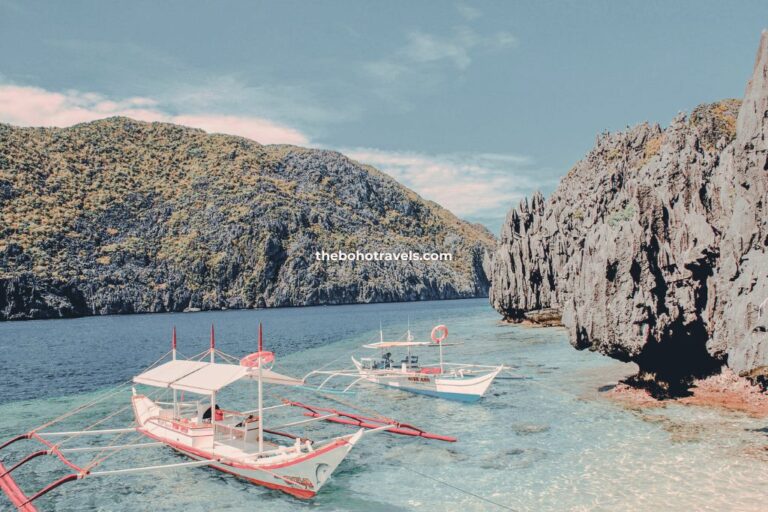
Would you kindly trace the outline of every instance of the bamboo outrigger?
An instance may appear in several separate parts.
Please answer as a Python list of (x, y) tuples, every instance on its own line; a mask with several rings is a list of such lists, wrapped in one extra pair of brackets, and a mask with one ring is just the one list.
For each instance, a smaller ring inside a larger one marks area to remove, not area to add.
[[(213, 326), (211, 332), (210, 349), (197, 358), (181, 359), (177, 357), (175, 328), (173, 333), (172, 348), (169, 361), (154, 365), (132, 379), (131, 407), (134, 415), (134, 424), (123, 428), (93, 429), (115, 413), (80, 431), (46, 431), (50, 426), (85, 410), (114, 395), (115, 391), (77, 408), (42, 426), (8, 440), (0, 446), (0, 452), (15, 443), (27, 440), (38, 442), (43, 448), (25, 456), (10, 466), (0, 465), (0, 489), (20, 512), (36, 512), (35, 501), (64, 484), (86, 478), (114, 476), (191, 467), (208, 467), (240, 477), (254, 484), (281, 491), (298, 498), (306, 499), (315, 496), (353, 447), (367, 434), (382, 432), (450, 442), (457, 441), (452, 437), (431, 433), (414, 426), (381, 416), (368, 416), (286, 400), (268, 407), (263, 404), (263, 385), (302, 386), (303, 381), (272, 371), (274, 353), (263, 351), (261, 323), (259, 329), (259, 351), (239, 360), (216, 349)], [(29, 496), (24, 492), (13, 477), (17, 469), (44, 455), (53, 455), (71, 472)], [(191, 458), (190, 462), (112, 469), (100, 469), (101, 464), (113, 454), (125, 450), (146, 449), (167, 446)], [(242, 379), (258, 383), (257, 408), (246, 411), (224, 410), (217, 406), (216, 398), (219, 391)], [(311, 440), (285, 430), (316, 422), (357, 427), (355, 432), (318, 441)], [(67, 441), (84, 436), (122, 436), (135, 433), (139, 434), (132, 443), (74, 447), (64, 446)], [(265, 418), (278, 408), (298, 408), (304, 410), (305, 419), (277, 425), (265, 425)], [(136, 385), (154, 388), (156, 392), (172, 392), (172, 402), (162, 402), (155, 397), (138, 391)], [(74, 455), (97, 451), (97, 457), (85, 464), (74, 462)], [(193, 401), (179, 400), (178, 392), (193, 394), (201, 399)]]

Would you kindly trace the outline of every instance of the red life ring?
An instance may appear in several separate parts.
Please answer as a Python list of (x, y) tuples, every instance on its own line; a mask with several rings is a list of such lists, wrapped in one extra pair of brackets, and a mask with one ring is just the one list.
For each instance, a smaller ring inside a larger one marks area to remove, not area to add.
[(441, 325), (435, 326), (431, 332), (431, 337), (432, 341), (438, 344), (445, 340), (448, 336), (448, 329), (445, 325)]
[(252, 353), (244, 357), (240, 361), (240, 365), (252, 368), (258, 368), (260, 365), (271, 366), (275, 359), (274, 353), (267, 351), (261, 351)]

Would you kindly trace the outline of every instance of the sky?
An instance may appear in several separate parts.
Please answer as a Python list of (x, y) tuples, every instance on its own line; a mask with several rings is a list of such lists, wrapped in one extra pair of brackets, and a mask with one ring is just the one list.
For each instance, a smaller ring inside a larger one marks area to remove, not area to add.
[(49, 2), (0, 0), (0, 121), (22, 126), (64, 126), (115, 115), (196, 126), (208, 131), (242, 135), (264, 143), (286, 143), (336, 150), (383, 170), (428, 199), (436, 201), (464, 219), (485, 224), (497, 235), (507, 210), (536, 190), (551, 194), (560, 178), (590, 150), (599, 132), (621, 130), (646, 120), (666, 125), (679, 111), (689, 111), (699, 104), (742, 95), (753, 64), (761, 29), (768, 26), (768, 2), (656, 1), (352, 1), (94, 1)]

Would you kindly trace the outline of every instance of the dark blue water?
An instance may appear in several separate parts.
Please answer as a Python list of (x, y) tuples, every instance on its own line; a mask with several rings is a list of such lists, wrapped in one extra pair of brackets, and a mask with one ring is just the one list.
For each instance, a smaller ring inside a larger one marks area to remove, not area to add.
[(229, 354), (245, 354), (256, 350), (258, 322), (264, 323), (265, 348), (275, 352), (277, 357), (324, 345), (379, 328), (379, 322), (394, 335), (406, 330), (409, 318), (414, 326), (442, 319), (446, 321), (470, 317), (479, 310), (488, 310), (486, 299), (460, 301), (441, 301), (437, 316), (434, 302), (275, 309), (94, 317), (74, 319), (0, 323), (0, 351), (3, 363), (3, 377), (0, 381), (0, 403), (33, 398), (41, 398), (90, 391), (126, 381), (170, 350), (172, 327), (177, 327), (178, 351), (188, 356), (204, 351), (209, 347), (210, 329), (214, 324), (217, 348)]

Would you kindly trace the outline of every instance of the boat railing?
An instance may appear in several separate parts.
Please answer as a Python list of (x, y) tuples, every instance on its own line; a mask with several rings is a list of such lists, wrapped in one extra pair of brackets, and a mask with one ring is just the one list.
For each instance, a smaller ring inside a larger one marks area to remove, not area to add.
[(259, 421), (257, 416), (250, 412), (245, 412), (221, 409), (223, 417), (214, 423), (214, 440), (223, 440), (244, 439), (249, 440), (255, 433)]
[(225, 423), (216, 422), (214, 425), (214, 440), (226, 440), (243, 439), (246, 434), (244, 427), (238, 427), (233, 425), (229, 425)]
[[(315, 370), (310, 372), (304, 376), (303, 381), (307, 384), (298, 387), (309, 391), (333, 394), (347, 394), (351, 393), (351, 389), (358, 383), (364, 379), (361, 375), (360, 371), (356, 369), (350, 369), (346, 370)], [(340, 379), (345, 378), (353, 380), (341, 390), (333, 389), (325, 385), (332, 386), (336, 378)], [(309, 380), (314, 377), (325, 377), (318, 385), (309, 384)]]
[(444, 362), (442, 366), (447, 366), (457, 368), (464, 368), (491, 369), (496, 369), (501, 366), (503, 370), (504, 369), (511, 369), (511, 367), (504, 365), (482, 365), (466, 363), (450, 363)]
[(225, 420), (227, 417), (238, 418), (246, 418), (252, 415), (254, 411), (239, 411), (224, 409), (219, 409), (220, 412), (223, 413)]
[(197, 408), (200, 403), (196, 401), (194, 402), (176, 402), (174, 405), (174, 402), (156, 401), (155, 403), (159, 405), (168, 406), (173, 406), (175, 405), (180, 408)]

